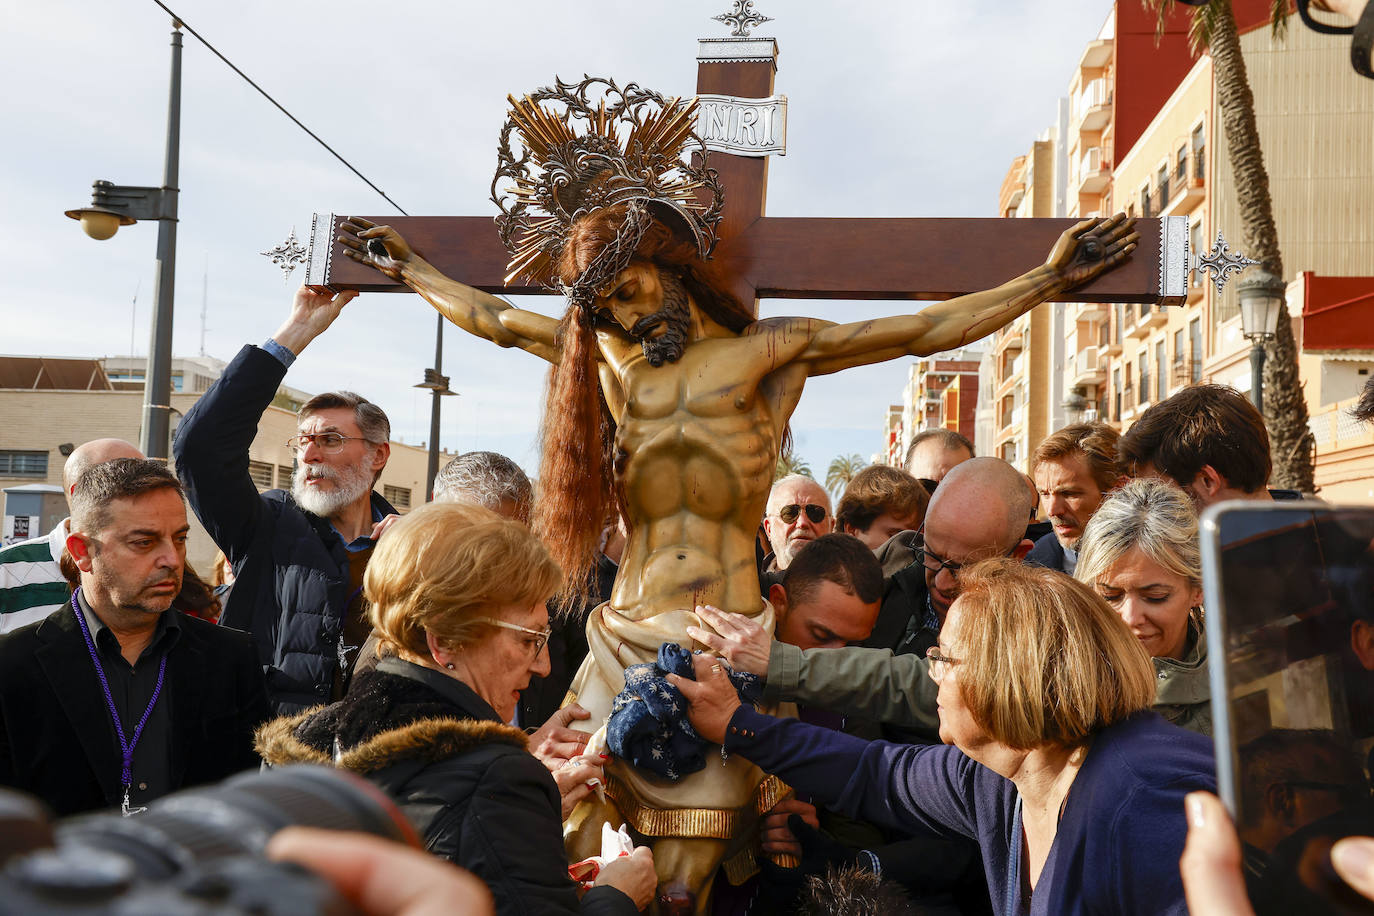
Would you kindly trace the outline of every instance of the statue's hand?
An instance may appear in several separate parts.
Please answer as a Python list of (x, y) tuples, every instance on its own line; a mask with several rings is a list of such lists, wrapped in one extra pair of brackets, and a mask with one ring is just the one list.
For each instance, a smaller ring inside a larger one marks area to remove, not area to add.
[(1058, 273), (1066, 290), (1076, 287), (1121, 264), (1137, 246), (1139, 235), (1134, 229), (1135, 221), (1121, 213), (1108, 218), (1093, 218), (1079, 222), (1060, 236), (1046, 262), (1046, 266)]
[(380, 226), (358, 217), (349, 217), (339, 225), (338, 241), (345, 246), (345, 255), (351, 259), (376, 269), (394, 280), (400, 280), (402, 267), (413, 257), (413, 251), (401, 235), (389, 226)]

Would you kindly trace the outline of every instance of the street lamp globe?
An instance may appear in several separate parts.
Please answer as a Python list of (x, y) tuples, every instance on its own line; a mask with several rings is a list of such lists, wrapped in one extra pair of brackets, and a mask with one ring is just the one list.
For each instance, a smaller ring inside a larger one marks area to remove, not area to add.
[(1245, 338), (1257, 344), (1273, 339), (1276, 334), (1278, 322), (1285, 306), (1284, 285), (1281, 279), (1263, 270), (1252, 270), (1238, 285), (1238, 295), (1241, 318), (1242, 332)]
[(97, 206), (83, 208), (65, 211), (65, 215), (81, 222), (84, 233), (96, 240), (105, 240), (111, 238), (121, 225), (131, 225), (137, 221), (127, 215), (108, 208)]

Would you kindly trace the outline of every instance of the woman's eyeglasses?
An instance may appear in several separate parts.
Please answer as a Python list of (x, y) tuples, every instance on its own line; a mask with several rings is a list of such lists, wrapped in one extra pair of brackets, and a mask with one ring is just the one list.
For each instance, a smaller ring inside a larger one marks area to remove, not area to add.
[(936, 679), (942, 679), (951, 666), (961, 663), (961, 660), (945, 656), (940, 653), (938, 646), (931, 646), (925, 653), (929, 666), (931, 676)]
[(536, 630), (505, 621), (489, 617), (480, 617), (478, 621), (501, 628), (525, 633), (535, 637), (534, 646), (536, 656), (544, 649), (552, 634), (551, 628), (546, 628), (542, 630)]

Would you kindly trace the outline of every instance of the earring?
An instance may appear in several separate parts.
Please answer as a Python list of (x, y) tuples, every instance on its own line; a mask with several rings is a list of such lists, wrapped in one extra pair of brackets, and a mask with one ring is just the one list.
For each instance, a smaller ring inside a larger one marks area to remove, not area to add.
[(455, 670), (455, 665), (451, 662), (445, 664), (445, 668), (449, 670)]

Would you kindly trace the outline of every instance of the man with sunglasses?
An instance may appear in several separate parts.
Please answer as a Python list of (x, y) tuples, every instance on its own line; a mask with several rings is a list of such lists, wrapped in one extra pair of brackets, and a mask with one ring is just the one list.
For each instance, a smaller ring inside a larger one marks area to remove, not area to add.
[(808, 543), (833, 531), (834, 523), (828, 494), (816, 481), (807, 476), (793, 474), (775, 481), (769, 495), (764, 523), (773, 552), (765, 560), (765, 573), (786, 570), (797, 552)]
[(358, 654), (370, 631), (362, 590), (364, 572), (377, 538), (398, 517), (394, 508), (372, 489), (389, 458), (389, 420), (378, 406), (351, 392), (331, 392), (312, 397), (298, 412), (298, 434), (286, 442), (296, 458), (292, 489), (259, 493), (249, 474), (249, 453), (262, 413), (270, 406), (289, 366), (311, 341), (327, 330), (356, 292), (318, 293), (302, 287), (296, 294), (287, 320), (262, 347), (245, 346), (181, 422), (173, 448), (177, 471), (195, 513), (234, 566), (236, 578), (220, 623), (253, 633), (267, 677), (270, 697), (278, 714), (292, 713), (341, 698)]

